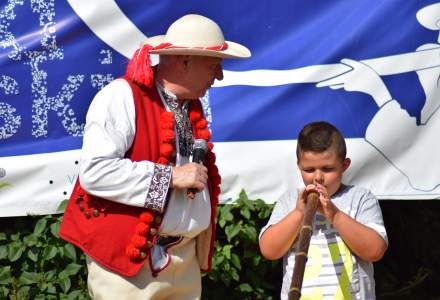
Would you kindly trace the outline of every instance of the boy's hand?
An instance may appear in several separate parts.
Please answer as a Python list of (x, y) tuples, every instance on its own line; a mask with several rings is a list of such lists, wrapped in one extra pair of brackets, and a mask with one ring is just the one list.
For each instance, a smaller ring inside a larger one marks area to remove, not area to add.
[(296, 205), (296, 210), (301, 211), (299, 212), (304, 213), (305, 208), (307, 200), (307, 196), (309, 192), (314, 191), (316, 191), (315, 185), (309, 184), (311, 185), (308, 185), (302, 189), (300, 191), (297, 198), (298, 199)]
[(318, 192), (319, 196), (319, 200), (320, 202), (318, 206), (317, 211), (324, 215), (329, 221), (333, 223), (333, 220), (335, 215), (339, 210), (334, 204), (331, 200), (327, 190), (326, 187), (320, 184), (318, 184), (314, 186), (317, 193)]

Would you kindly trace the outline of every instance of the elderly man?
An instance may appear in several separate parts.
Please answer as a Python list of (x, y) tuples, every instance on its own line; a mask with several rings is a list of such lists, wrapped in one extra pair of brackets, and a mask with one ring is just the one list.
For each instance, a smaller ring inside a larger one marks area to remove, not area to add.
[[(224, 40), (223, 33), (214, 21), (199, 15), (186, 15), (173, 23), (165, 35), (154, 37), (135, 53), (127, 68), (125, 77), (112, 82), (98, 93), (91, 104), (87, 115), (79, 177), (66, 209), (61, 229), (61, 237), (82, 249), (87, 256), (89, 294), (95, 299), (199, 299), (201, 294), (200, 270), (210, 271), (215, 229), (215, 213), (220, 191), (220, 181), (206, 120), (199, 100), (216, 80), (222, 80), (222, 58), (250, 58), (250, 51), (242, 45)], [(204, 165), (192, 162), (193, 147), (195, 140), (207, 154)], [(149, 54), (160, 54), (158, 66), (151, 67)]]

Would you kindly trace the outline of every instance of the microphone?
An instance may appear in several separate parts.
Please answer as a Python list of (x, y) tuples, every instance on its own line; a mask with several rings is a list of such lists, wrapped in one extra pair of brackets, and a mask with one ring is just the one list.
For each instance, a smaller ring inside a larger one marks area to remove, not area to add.
[[(192, 162), (197, 163), (203, 163), (204, 160), (208, 150), (208, 146), (206, 141), (203, 139), (196, 139), (194, 142), (193, 149), (193, 153)], [(190, 199), (194, 199), (195, 195), (196, 192), (197, 194), (197, 189), (195, 188), (188, 188), (187, 193), (187, 197)]]

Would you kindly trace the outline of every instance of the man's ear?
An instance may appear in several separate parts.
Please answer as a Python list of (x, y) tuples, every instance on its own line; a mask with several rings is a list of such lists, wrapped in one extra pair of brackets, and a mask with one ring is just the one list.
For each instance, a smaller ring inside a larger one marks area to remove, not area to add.
[(351, 163), (351, 159), (349, 158), (345, 158), (343, 162), (343, 167), (342, 165), (343, 169), (343, 173), (344, 172), (347, 170)]

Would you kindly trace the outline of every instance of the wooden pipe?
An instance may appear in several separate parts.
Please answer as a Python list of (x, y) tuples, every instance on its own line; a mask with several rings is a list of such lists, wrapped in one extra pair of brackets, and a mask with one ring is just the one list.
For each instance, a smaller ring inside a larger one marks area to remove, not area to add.
[(319, 196), (317, 192), (308, 192), (306, 203), (303, 220), (299, 235), (298, 246), (297, 252), (295, 254), (295, 263), (293, 272), (292, 279), (289, 291), (288, 300), (296, 300), (300, 298), (302, 285), (309, 246), (311, 237), (313, 232), (312, 223), (319, 201)]

